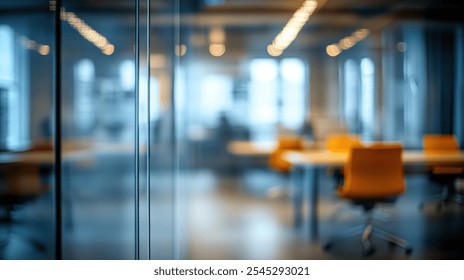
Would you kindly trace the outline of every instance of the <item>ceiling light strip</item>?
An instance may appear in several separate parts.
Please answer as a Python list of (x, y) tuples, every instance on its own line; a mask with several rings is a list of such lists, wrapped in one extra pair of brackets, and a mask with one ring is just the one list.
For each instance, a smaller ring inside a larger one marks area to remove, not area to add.
[(368, 36), (370, 32), (368, 29), (362, 28), (363, 29), (358, 29), (349, 36), (347, 36), (342, 39), (337, 43), (331, 44), (326, 47), (326, 51), (329, 56), (333, 57), (338, 56), (341, 52), (349, 49), (356, 45), (359, 42), (363, 40)]
[(61, 19), (69, 23), (73, 28), (79, 32), (79, 34), (98, 48), (106, 55), (110, 55), (113, 54), (115, 49), (113, 44), (112, 44), (102, 35), (96, 31), (85, 22), (81, 19), (71, 12), (67, 12), (63, 10), (61, 13)]
[(50, 45), (40, 44), (35, 41), (28, 38), (24, 36), (21, 36), (20, 39), (22, 44), (28, 49), (36, 51), (40, 54), (44, 56), (48, 55), (50, 52)]
[(305, 0), (301, 7), (295, 12), (278, 35), (275, 38), (272, 43), (267, 48), (269, 54), (273, 56), (277, 56), (283, 53), (283, 52), (293, 41), (297, 36), (312, 14), (317, 6), (317, 1), (313, 0)]

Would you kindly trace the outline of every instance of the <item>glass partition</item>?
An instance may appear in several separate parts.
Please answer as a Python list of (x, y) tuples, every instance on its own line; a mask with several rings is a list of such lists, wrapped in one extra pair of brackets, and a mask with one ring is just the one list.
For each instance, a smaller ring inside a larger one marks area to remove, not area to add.
[[(17, 4), (0, 1), (0, 223), (0, 259), (166, 259), (179, 258), (183, 252), (179, 239), (182, 233), (181, 208), (176, 202), (183, 197), (177, 188), (181, 179), (180, 170), (185, 167), (185, 154), (180, 154), (182, 121), (181, 104), (180, 57), (175, 52), (180, 36), (178, 20), (180, 7), (177, 1), (76, 1), (72, 0), (54, 1), (35, 0)], [(54, 25), (58, 14), (60, 26)]]
[(54, 84), (53, 71), (54, 33), (53, 14), (50, 10), (48, 1), (35, 1), (33, 10), (28, 6), (21, 3), (6, 3), (10, 1), (0, 1), (0, 259), (54, 259), (55, 251), (54, 208), (53, 200), (54, 186), (53, 107), (53, 88)]
[(63, 162), (64, 241), (63, 256), (67, 259), (174, 259), (178, 254), (176, 217), (178, 213), (175, 202), (178, 198), (176, 187), (179, 177), (179, 163), (176, 108), (174, 92), (177, 61), (174, 51), (178, 34), (173, 20), (176, 9), (175, 1), (123, 1), (116, 5), (104, 1), (98, 5), (69, 0), (64, 2), (62, 70), (63, 80), (62, 124), (63, 128), (63, 147), (81, 148), (91, 154), (85, 162)]
[[(231, 259), (324, 258), (328, 255), (314, 254), (318, 242), (308, 242), (293, 229), (292, 174), (271, 169), (268, 160), (280, 136), (304, 136), (306, 149), (324, 149), (327, 135), (335, 133), (357, 133), (366, 141), (401, 141), (405, 148), (421, 149), (422, 136), (427, 133), (455, 134), (463, 145), (463, 22), (426, 19), (424, 13), (433, 8), (426, 5), (416, 11), (402, 10), (410, 6), (391, 2), (395, 16), (374, 13), (367, 18), (352, 1), (318, 1), (318, 7), (284, 50), (273, 41), (288, 35), (278, 35), (303, 1), (286, 1), (126, 0), (28, 0), (20, 1), (0, 0), (0, 259)], [(333, 207), (333, 188), (325, 188), (321, 195), (331, 199), (322, 205)], [(308, 1), (305, 7), (313, 9), (314, 2)], [(331, 18), (341, 12), (349, 16)]]
[[(135, 3), (129, 3), (111, 6), (103, 2), (99, 5), (77, 1), (63, 1), (61, 11), (62, 48), (60, 69), (62, 80), (61, 94), (62, 164), (63, 259), (135, 259), (134, 242), (135, 212), (134, 182), (135, 170), (134, 166), (135, 102), (136, 98), (135, 85)], [(76, 153), (84, 155), (76, 160), (68, 159), (66, 155)], [(122, 11), (114, 12), (115, 7)]]

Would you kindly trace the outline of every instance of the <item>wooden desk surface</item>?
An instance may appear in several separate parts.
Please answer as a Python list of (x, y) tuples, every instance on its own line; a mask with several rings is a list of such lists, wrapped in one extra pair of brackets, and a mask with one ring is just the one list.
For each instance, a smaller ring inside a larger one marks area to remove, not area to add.
[[(55, 160), (54, 151), (30, 151), (32, 152), (11, 153), (13, 152), (3, 153), (0, 154), (0, 164), (17, 163), (47, 164), (54, 164)], [(89, 150), (83, 149), (77, 150), (64, 151), (62, 154), (62, 161), (71, 161), (88, 160), (93, 158), (93, 153)]]
[[(282, 156), (294, 165), (301, 166), (309, 165), (316, 166), (343, 166), (347, 160), (348, 156), (348, 153), (335, 153), (325, 150), (308, 150), (303, 152), (291, 151), (287, 152)], [(432, 164), (460, 165), (464, 165), (464, 152), (454, 153), (443, 153), (431, 154), (425, 153), (421, 150), (404, 150), (402, 154), (403, 162), (406, 165), (423, 164), (427, 165)]]
[[(227, 147), (229, 152), (234, 155), (241, 156), (268, 156), (276, 149), (277, 145), (277, 141), (261, 141), (239, 140), (235, 140), (228, 143)], [(313, 146), (315, 144), (311, 141), (305, 141), (304, 145), (308, 148)]]
[(259, 142), (249, 141), (243, 140), (245, 141), (231, 141), (228, 145), (228, 150), (231, 154), (235, 155), (244, 156), (267, 156), (271, 154), (271, 152), (275, 150), (277, 143), (274, 141), (265, 141)]
[[(71, 143), (71, 145), (67, 144), (63, 145), (62, 154), (62, 161), (66, 162), (75, 161), (89, 161), (94, 160), (97, 155), (106, 154), (115, 154), (134, 155), (134, 145), (127, 143), (118, 143), (102, 142), (100, 143), (83, 143), (87, 145), (82, 145), (79, 143)], [(43, 150), (41, 151), (9, 152), (0, 153), (0, 164), (17, 163), (46, 164), (53, 164), (55, 160), (54, 150)], [(146, 146), (141, 144), (140, 151), (142, 153), (146, 152)]]

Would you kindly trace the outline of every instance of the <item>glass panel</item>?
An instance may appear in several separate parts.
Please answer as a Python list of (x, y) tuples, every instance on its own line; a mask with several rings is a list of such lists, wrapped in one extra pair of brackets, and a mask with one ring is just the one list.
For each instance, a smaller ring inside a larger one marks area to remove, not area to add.
[[(172, 259), (179, 258), (180, 250), (178, 245), (179, 227), (179, 219), (186, 214), (181, 212), (178, 203), (180, 194), (177, 189), (181, 178), (179, 172), (181, 161), (185, 160), (185, 155), (181, 149), (182, 139), (181, 120), (183, 116), (182, 109), (181, 81), (180, 56), (186, 53), (180, 47), (180, 36), (178, 22), (169, 20), (154, 20), (162, 18), (166, 19), (175, 18), (178, 13), (176, 1), (152, 1), (149, 38), (150, 46), (148, 50), (150, 66), (148, 74), (150, 79), (144, 78), (149, 82), (144, 93), (144, 87), (141, 86), (141, 105), (140, 124), (147, 123), (147, 137), (146, 137), (148, 161), (146, 162), (148, 177), (141, 180), (148, 186), (146, 193), (149, 197), (147, 208), (142, 210), (142, 225), (145, 220), (149, 222), (147, 235), (149, 244), (147, 248), (141, 247), (141, 258), (158, 259)], [(146, 56), (146, 50), (142, 45), (142, 57)], [(146, 220), (144, 212), (149, 214)], [(146, 204), (142, 200), (142, 207)], [(140, 135), (145, 135), (142, 130)]]
[(0, 1), (1, 8), (0, 17), (0, 259), (47, 259), (54, 258), (55, 238), (53, 207), (54, 150), (52, 145), (53, 135), (52, 121), (53, 87), (53, 24), (53, 13), (49, 11), (49, 1), (36, 1), (36, 9), (30, 10), (10, 1)]
[[(179, 196), (175, 188), (179, 179), (179, 141), (177, 108), (181, 108), (181, 96), (174, 94), (174, 88), (177, 84), (175, 65), (179, 64), (174, 51), (178, 36), (176, 24), (171, 21), (161, 22), (151, 19), (173, 18), (177, 1), (122, 1), (116, 8), (110, 1), (97, 4), (82, 3), (78, 1), (65, 1), (63, 17), (63, 128), (64, 148), (79, 149), (85, 155), (80, 162), (63, 163), (64, 227), (64, 258), (75, 259), (168, 259), (175, 258), (180, 252), (176, 237), (178, 208), (176, 202)], [(114, 12), (120, 9), (125, 12)]]
[(134, 61), (135, 33), (135, 1), (123, 1), (118, 4), (106, 2), (94, 3), (68, 0), (63, 2), (62, 21), (62, 63), (61, 67), (62, 85), (62, 145), (63, 161), (62, 165), (63, 237), (63, 259), (134, 259), (134, 224), (134, 180), (136, 171), (134, 166), (135, 104), (135, 65)]
[[(312, 18), (297, 32), (288, 48), (278, 49), (273, 43), (293, 12), (301, 6), (302, 1), (184, 0), (63, 0), (61, 8), (52, 0), (0, 0), (0, 259), (53, 259), (57, 248), (65, 259), (235, 259), (331, 258), (319, 253), (318, 242), (308, 242), (306, 233), (296, 235), (292, 225), (292, 174), (268, 168), (268, 160), (279, 136), (285, 134), (304, 134), (315, 141), (306, 143), (308, 148), (320, 148), (328, 133), (356, 132), (366, 140), (400, 140), (406, 148), (420, 148), (423, 133), (454, 133), (463, 144), (463, 22), (442, 21), (431, 5), (392, 3), (395, 19), (380, 6), (353, 5), (351, 1), (336, 1), (319, 5)], [(62, 185), (61, 210), (63, 224), (56, 232), (54, 212), (56, 187)], [(320, 203), (323, 217), (333, 208), (333, 188), (323, 188), (321, 198), (331, 203)], [(58, 33), (54, 25), (54, 11), (60, 11), (62, 33)], [(56, 134), (55, 109), (61, 110), (60, 135)], [(422, 11), (439, 17), (429, 24), (422, 21)], [(52, 146), (55, 135), (63, 139), (60, 154)], [(55, 245), (55, 232), (62, 233), (62, 244)], [(62, 165), (56, 166), (53, 157), (62, 154)], [(62, 59), (58, 69), (54, 69), (54, 55)], [(61, 93), (61, 103), (53, 104), (56, 91)], [(408, 15), (404, 22), (391, 22), (402, 15)], [(430, 257), (429, 252), (425, 251), (413, 257)], [(56, 38), (62, 43), (62, 50), (57, 50)]]

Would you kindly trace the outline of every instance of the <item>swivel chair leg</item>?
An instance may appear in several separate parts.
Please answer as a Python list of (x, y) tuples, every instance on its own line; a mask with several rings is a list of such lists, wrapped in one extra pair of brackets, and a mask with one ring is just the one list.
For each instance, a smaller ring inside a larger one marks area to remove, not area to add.
[(334, 244), (349, 238), (362, 234), (364, 227), (364, 225), (360, 225), (353, 228), (347, 230), (342, 233), (343, 234), (338, 235), (329, 241), (324, 244), (323, 247), (324, 250), (329, 250)]
[(370, 240), (371, 235), (373, 235), (373, 233), (374, 227), (370, 224), (368, 224), (365, 228), (362, 234), (362, 238), (363, 252), (364, 256), (369, 256), (373, 254), (375, 250)]
[(443, 190), (440, 194), (429, 197), (420, 204), (419, 209), (422, 210), (426, 203), (431, 203), (435, 202), (436, 203), (435, 207), (437, 212), (441, 211), (446, 205), (447, 204), (452, 202), (460, 205), (464, 205), (464, 195), (456, 191), (453, 184), (451, 184), (443, 188)]
[(412, 252), (412, 248), (406, 240), (399, 238), (399, 237), (387, 232), (377, 228), (375, 230), (375, 235), (382, 239), (387, 241), (389, 244), (398, 246), (399, 247), (403, 248), (408, 255)]

